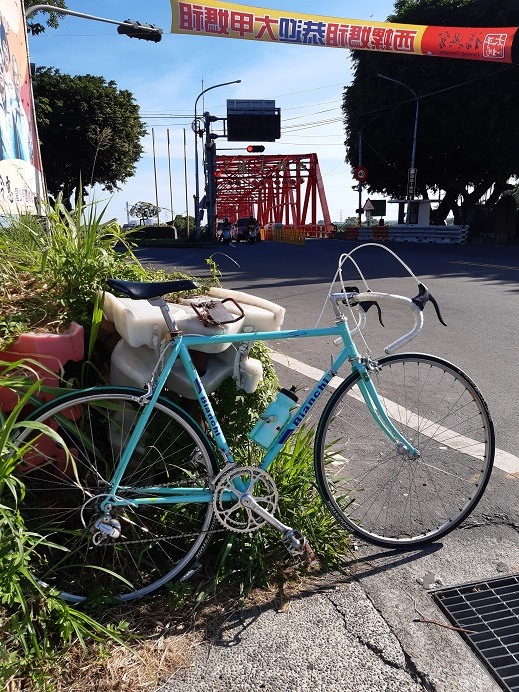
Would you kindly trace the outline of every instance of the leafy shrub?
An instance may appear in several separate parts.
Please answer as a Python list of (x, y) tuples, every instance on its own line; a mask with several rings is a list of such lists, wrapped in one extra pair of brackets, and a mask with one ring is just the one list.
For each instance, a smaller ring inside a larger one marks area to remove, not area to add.
[(275, 395), (279, 387), (279, 382), (267, 346), (264, 342), (256, 342), (250, 352), (251, 356), (261, 361), (263, 368), (263, 377), (254, 393), (248, 394), (237, 388), (234, 378), (227, 378), (222, 384), (211, 396), (214, 407), (225, 436), (236, 455), (237, 462), (246, 464), (250, 463), (257, 451), (248, 438), (248, 434)]
[(133, 256), (127, 234), (123, 233), (115, 221), (102, 222), (104, 210), (98, 213), (95, 206), (80, 205), (72, 212), (68, 212), (59, 198), (55, 204), (48, 206), (46, 221), (27, 215), (12, 218), (8, 226), (0, 227), (0, 252), (6, 261), (1, 271), (2, 291), (0, 298), (0, 347), (4, 347), (24, 331), (35, 330), (60, 331), (73, 319), (88, 329), (96, 294), (104, 285), (106, 278), (115, 275), (136, 280), (144, 278), (145, 272)]
[[(104, 290), (108, 277), (137, 281), (192, 278), (181, 272), (168, 272), (143, 267), (134, 255), (132, 237), (134, 229), (123, 231), (115, 220), (103, 221), (107, 207), (100, 209), (95, 202), (84, 204), (79, 200), (75, 208), (70, 212), (59, 196), (54, 203), (49, 202), (46, 209), (47, 217), (43, 219), (28, 215), (12, 217), (7, 225), (0, 227), (0, 253), (3, 259), (0, 271), (0, 349), (4, 348), (25, 331), (61, 331), (73, 320), (83, 325), (88, 338), (96, 310), (99, 293)], [(217, 282), (217, 273), (212, 278), (197, 281), (202, 289)]]
[(107, 628), (85, 613), (68, 605), (54, 594), (45, 592), (31, 574), (30, 563), (35, 550), (42, 540), (40, 536), (26, 531), (18, 507), (19, 500), (23, 498), (24, 490), (23, 484), (13, 473), (27, 452), (30, 443), (19, 447), (11, 439), (17, 428), (33, 427), (36, 437), (39, 430), (63, 443), (57, 434), (42, 424), (20, 422), (25, 406), (38, 390), (39, 382), (26, 383), (27, 367), (20, 361), (14, 363), (0, 363), (0, 385), (19, 389), (18, 384), (26, 390), (13, 410), (7, 417), (0, 412), (0, 658), (0, 681), (7, 688), (9, 682), (16, 678), (30, 680), (37, 686), (44, 686), (63, 653), (73, 643), (79, 642), (85, 650), (89, 640), (101, 641), (110, 638), (123, 643), (120, 633), (122, 627)]

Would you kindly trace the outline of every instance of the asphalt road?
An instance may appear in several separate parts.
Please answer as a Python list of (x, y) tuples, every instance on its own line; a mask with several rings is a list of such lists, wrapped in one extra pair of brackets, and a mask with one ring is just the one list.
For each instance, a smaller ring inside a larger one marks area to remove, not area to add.
[[(489, 404), (496, 428), (497, 446), (519, 457), (519, 378), (517, 374), (517, 355), (519, 351), (519, 246), (506, 247), (393, 244), (390, 249), (398, 253), (419, 279), (426, 284), (439, 303), (447, 327), (440, 325), (430, 304), (425, 311), (425, 326), (420, 335), (405, 349), (437, 354), (456, 364), (474, 379)], [(221, 269), (223, 287), (248, 291), (283, 305), (287, 310), (284, 326), (288, 328), (314, 327), (326, 300), (326, 293), (336, 271), (340, 254), (351, 251), (357, 244), (344, 241), (307, 241), (304, 246), (265, 242), (253, 246), (234, 244), (223, 249), (143, 249), (138, 252), (140, 260), (170, 269), (177, 268), (199, 276), (208, 275), (205, 258), (212, 254)], [(371, 288), (416, 296), (416, 283), (405, 275), (405, 270), (390, 254), (378, 248), (365, 248), (354, 254)], [(384, 329), (378, 325), (375, 312), (370, 316), (369, 343), (374, 355), (381, 355), (383, 346), (402, 333), (411, 322), (403, 313), (383, 313)], [(300, 340), (291, 354), (317, 368), (322, 364), (322, 348), (312, 340)], [(351, 264), (344, 277), (349, 283), (360, 284)], [(329, 321), (332, 314), (328, 309), (325, 314)]]

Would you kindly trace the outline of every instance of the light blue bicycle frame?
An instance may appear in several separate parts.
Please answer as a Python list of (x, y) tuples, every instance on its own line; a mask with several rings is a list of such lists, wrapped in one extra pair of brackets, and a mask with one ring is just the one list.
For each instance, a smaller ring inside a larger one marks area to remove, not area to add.
[[(359, 389), (374, 419), (384, 433), (395, 445), (399, 445), (412, 456), (417, 456), (418, 452), (398, 431), (391, 421), (369, 375), (368, 369), (356, 347), (345, 319), (337, 319), (335, 327), (300, 330), (289, 330), (204, 336), (192, 335), (176, 337), (169, 348), (170, 352), (151, 395), (146, 401), (145, 407), (128, 440), (113, 476), (111, 491), (100, 507), (104, 510), (108, 506), (159, 504), (211, 503), (212, 499), (211, 490), (202, 488), (132, 487), (132, 494), (144, 495), (127, 500), (117, 496), (118, 489), (124, 489), (124, 485), (120, 485), (126, 468), (177, 358), (181, 360), (203, 412), (213, 438), (226, 464), (236, 464), (211, 404), (189, 352), (188, 348), (203, 345), (237, 343), (315, 337), (341, 337), (344, 346), (307, 397), (284, 426), (264, 456), (259, 468), (267, 470), (291, 435), (307, 417), (314, 405), (344, 362), (350, 361), (353, 372), (357, 371), (360, 376), (358, 382)], [(226, 493), (223, 500), (235, 500), (231, 493)], [(240, 490), (238, 480), (235, 485)]]

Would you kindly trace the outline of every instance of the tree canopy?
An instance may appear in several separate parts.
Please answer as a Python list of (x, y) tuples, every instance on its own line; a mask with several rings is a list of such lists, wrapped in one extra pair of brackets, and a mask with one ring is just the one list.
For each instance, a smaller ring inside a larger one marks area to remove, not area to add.
[[(444, 220), (451, 208), (458, 222), (469, 208), (488, 194), (487, 204), (491, 206), (508, 186), (509, 179), (519, 174), (519, 139), (516, 132), (514, 111), (519, 101), (519, 71), (517, 66), (477, 61), (354, 51), (354, 80), (344, 91), (343, 110), (345, 115), (347, 160), (354, 168), (359, 162), (359, 144), (362, 140), (362, 163), (368, 170), (367, 190), (405, 199), (417, 103), (419, 107), (416, 149), (417, 189), (425, 198), (432, 189), (445, 192), (438, 211), (438, 221)], [(519, 3), (515, 0), (397, 0), (394, 13), (387, 21), (424, 25), (502, 27), (519, 25)], [(401, 82), (409, 88), (379, 78), (379, 74)]]
[(142, 155), (143, 148), (140, 142), (146, 131), (139, 114), (139, 107), (130, 91), (117, 89), (115, 81), (107, 81), (102, 77), (89, 75), (75, 76), (63, 74), (58, 69), (39, 67), (32, 82), (37, 106), (36, 111), (43, 165), (48, 189), (51, 194), (56, 195), (61, 192), (66, 203), (80, 183), (83, 188), (98, 183), (104, 190), (113, 191), (122, 183), (135, 174), (135, 165)]
[(142, 221), (157, 216), (160, 210), (157, 206), (149, 202), (142, 202), (142, 201), (135, 204), (131, 207), (129, 211), (132, 216)]
[[(38, 0), (24, 0), (24, 6), (26, 10), (36, 5), (45, 4), (54, 6), (59, 10), (59, 8), (68, 9), (65, 0), (48, 0), (44, 3), (42, 3)], [(32, 15), (28, 20), (27, 25), (29, 32), (35, 35), (39, 34), (45, 31), (45, 26), (39, 22), (33, 20)], [(59, 15), (59, 11), (49, 13), (45, 12), (47, 19), (45, 23), (48, 27), (57, 28), (59, 23), (59, 18), (64, 15)], [(42, 12), (37, 12), (33, 15), (36, 16)]]

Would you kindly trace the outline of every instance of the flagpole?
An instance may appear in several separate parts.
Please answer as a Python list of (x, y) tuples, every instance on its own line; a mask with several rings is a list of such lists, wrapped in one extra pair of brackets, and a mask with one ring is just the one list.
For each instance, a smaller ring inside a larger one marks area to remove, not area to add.
[(154, 127), (151, 131), (152, 133), (152, 143), (153, 155), (154, 171), (155, 193), (156, 201), (157, 215), (157, 225), (160, 225), (159, 206), (157, 178), (156, 158), (155, 151), (155, 144)]
[(186, 224), (187, 236), (189, 239), (190, 229), (189, 217), (188, 196), (188, 190), (187, 167), (186, 139), (186, 130), (184, 127), (183, 131), (184, 153), (184, 164), (185, 186), (185, 192), (186, 214)]
[(167, 127), (167, 145), (168, 159), (169, 179), (170, 199), (171, 221), (173, 228), (175, 240), (177, 236), (176, 228), (174, 224), (173, 207), (173, 194), (172, 181), (171, 160), (170, 137), (170, 131)]

